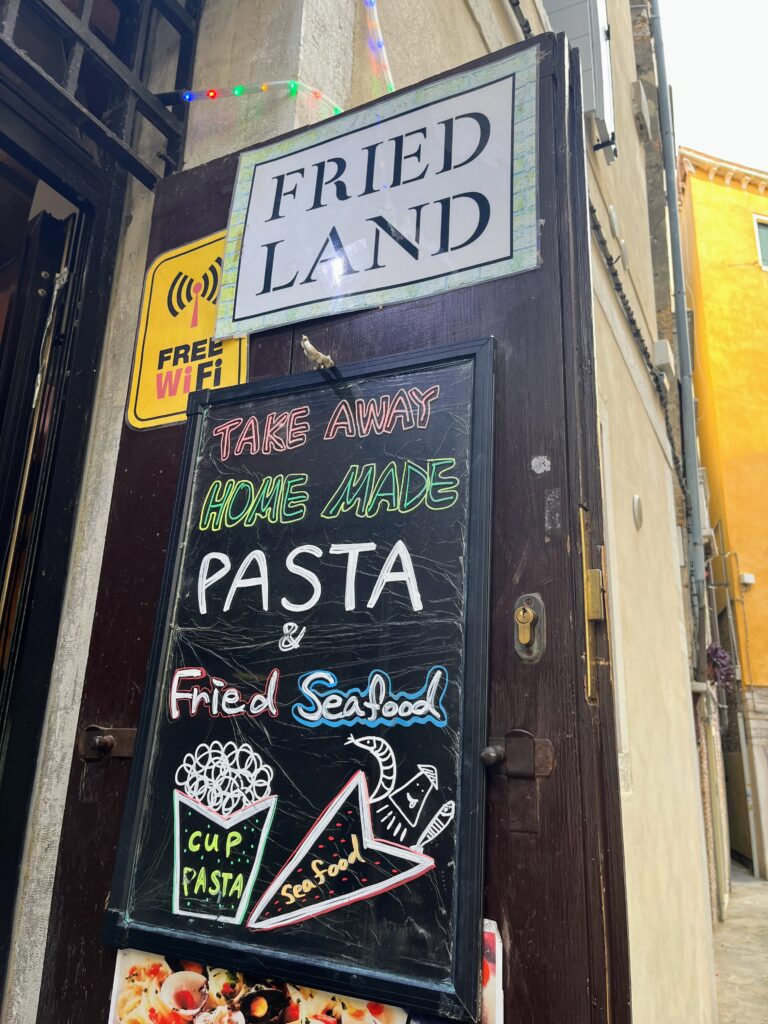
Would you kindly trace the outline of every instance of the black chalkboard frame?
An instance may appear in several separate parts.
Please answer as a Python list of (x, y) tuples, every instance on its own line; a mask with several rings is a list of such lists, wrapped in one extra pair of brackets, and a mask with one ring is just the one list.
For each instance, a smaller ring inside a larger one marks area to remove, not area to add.
[[(195, 393), (189, 395), (187, 430), (155, 628), (125, 814), (117, 849), (112, 887), (104, 924), (104, 941), (120, 948), (135, 948), (214, 965), (229, 966), (349, 996), (362, 997), (455, 1020), (478, 1020), (480, 1009), (480, 979), (485, 831), (485, 771), (479, 756), (486, 743), (488, 689), (494, 381), (494, 337), (368, 360), (360, 363)], [(468, 544), (464, 641), (465, 660), (460, 797), (457, 804), (457, 851), (454, 887), (454, 952), (450, 984), (433, 984), (420, 977), (354, 970), (331, 961), (295, 956), (257, 944), (195, 934), (181, 928), (150, 925), (132, 920), (128, 915), (134, 858), (139, 837), (153, 723), (159, 711), (168, 636), (181, 561), (182, 545), (202, 427), (202, 410), (267, 396), (303, 394), (331, 383), (417, 370), (469, 359), (473, 361), (473, 375)]]

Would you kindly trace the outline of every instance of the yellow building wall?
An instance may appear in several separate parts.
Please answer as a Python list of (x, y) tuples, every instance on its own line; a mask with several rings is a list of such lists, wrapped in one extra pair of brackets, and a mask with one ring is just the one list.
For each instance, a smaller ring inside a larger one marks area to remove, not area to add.
[[(732, 593), (744, 601), (736, 609), (743, 680), (748, 685), (768, 686), (768, 396), (768, 273), (760, 265), (753, 215), (768, 218), (768, 194), (760, 195), (754, 185), (745, 188), (735, 178), (729, 186), (719, 175), (710, 181), (704, 169), (687, 175), (683, 212), (689, 293), (687, 297), (695, 316), (694, 378), (697, 400), (701, 460), (707, 469), (711, 493), (710, 516), (713, 525), (722, 519), (728, 548), (739, 557), (730, 561)], [(739, 587), (738, 572), (754, 573), (757, 584), (745, 590)]]

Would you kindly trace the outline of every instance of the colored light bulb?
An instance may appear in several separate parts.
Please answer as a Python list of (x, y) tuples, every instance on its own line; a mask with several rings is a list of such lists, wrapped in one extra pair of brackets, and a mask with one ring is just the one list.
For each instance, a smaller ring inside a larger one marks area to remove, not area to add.
[(340, 114), (342, 112), (342, 108), (337, 105), (334, 105), (333, 110), (333, 114), (336, 115)]
[(194, 98), (194, 93), (188, 90), (182, 93), (182, 99), (187, 102), (191, 102)]
[(262, 83), (261, 88), (262, 91), (265, 92), (268, 90), (268, 83)]
[(291, 80), (288, 84), (289, 95), (293, 97), (297, 96), (298, 88), (298, 84), (295, 80)]
[(209, 89), (206, 94), (209, 99), (213, 99), (217, 98), (218, 92), (217, 94), (217, 90), (213, 89)]
[(245, 91), (245, 87), (242, 85), (238, 85), (232, 88), (232, 92), (233, 96), (239, 97), (239, 96), (243, 95)]

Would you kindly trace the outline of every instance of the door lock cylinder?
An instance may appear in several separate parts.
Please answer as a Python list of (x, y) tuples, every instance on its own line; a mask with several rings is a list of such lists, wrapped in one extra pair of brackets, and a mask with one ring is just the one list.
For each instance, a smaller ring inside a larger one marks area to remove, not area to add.
[(534, 663), (540, 659), (544, 651), (546, 643), (546, 616), (544, 604), (540, 595), (535, 593), (521, 595), (516, 601), (513, 612), (514, 626), (514, 647), (517, 655), (523, 662)]

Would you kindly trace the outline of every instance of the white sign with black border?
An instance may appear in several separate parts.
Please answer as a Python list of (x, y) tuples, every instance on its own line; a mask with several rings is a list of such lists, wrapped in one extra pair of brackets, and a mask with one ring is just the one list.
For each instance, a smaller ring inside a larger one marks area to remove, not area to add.
[(241, 155), (228, 226), (216, 335), (222, 338), (332, 314), (421, 297), (535, 268), (538, 263), (536, 122), (536, 49), (529, 49), (406, 91)]

